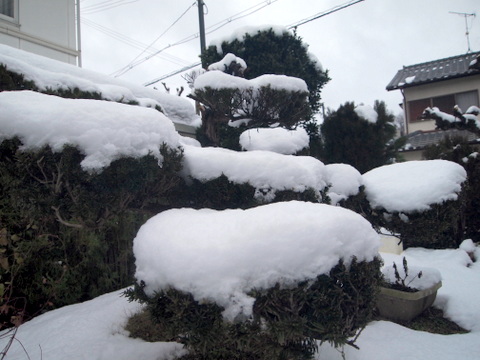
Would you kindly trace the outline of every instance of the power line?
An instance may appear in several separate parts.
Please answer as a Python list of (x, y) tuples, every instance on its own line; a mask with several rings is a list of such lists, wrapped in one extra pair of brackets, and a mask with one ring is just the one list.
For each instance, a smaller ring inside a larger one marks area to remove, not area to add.
[[(365, 0), (354, 0), (334, 7), (330, 9), (320, 13), (315, 14), (308, 18), (299, 21), (291, 25), (287, 26), (288, 29), (296, 28), (307, 23), (340, 10), (348, 7)], [(152, 80), (144, 84), (144, 86), (148, 86), (175, 75), (195, 67), (201, 65), (201, 63), (196, 63), (189, 66), (173, 72), (162, 76), (154, 80)], [(228, 22), (209, 32), (208, 33), (215, 31), (229, 23)], [(268, 4), (264, 6), (257, 10), (257, 11), (271, 3), (267, 1)], [(224, 23), (222, 22), (216, 24)], [(244, 16), (248, 16), (248, 14)]]
[(334, 7), (325, 11), (316, 14), (311, 16), (311, 17), (298, 21), (298, 22), (291, 25), (287, 26), (288, 29), (296, 28), (307, 23), (322, 17), (343, 9), (351, 6), (357, 3), (364, 1), (365, 0), (354, 0)]
[[(81, 20), (82, 23), (114, 39), (134, 48), (139, 50), (143, 50), (149, 46), (129, 37), (116, 31), (103, 26), (95, 22), (90, 20), (83, 17)], [(185, 60), (180, 58), (166, 53), (164, 53), (158, 56), (170, 62), (175, 63), (178, 65), (185, 65), (190, 63)], [(149, 48), (148, 52), (152, 53), (158, 50), (154, 48)]]
[(90, 5), (85, 7), (84, 11), (83, 9), (84, 14), (91, 14), (107, 10), (131, 3), (137, 2), (140, 0), (105, 0), (105, 1), (95, 4)]

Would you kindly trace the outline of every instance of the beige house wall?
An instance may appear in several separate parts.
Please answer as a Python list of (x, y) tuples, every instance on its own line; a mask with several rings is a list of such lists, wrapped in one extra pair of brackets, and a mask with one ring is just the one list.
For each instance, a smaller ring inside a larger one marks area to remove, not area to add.
[[(408, 87), (403, 90), (404, 97), (406, 104), (410, 101), (458, 93), (477, 90), (480, 96), (480, 74), (477, 75), (465, 77), (421, 85), (413, 87)], [(410, 122), (409, 106), (405, 106), (407, 112), (406, 116), (408, 120), (407, 125), (407, 133), (411, 133), (418, 130), (426, 131), (435, 130), (435, 121), (431, 120), (427, 121), (420, 121)]]
[(77, 48), (76, 13), (76, 0), (15, 0), (15, 17), (11, 18), (4, 16), (0, 16), (0, 43), (4, 44), (40, 55), (64, 62), (76, 65), (78, 63), (80, 54)]

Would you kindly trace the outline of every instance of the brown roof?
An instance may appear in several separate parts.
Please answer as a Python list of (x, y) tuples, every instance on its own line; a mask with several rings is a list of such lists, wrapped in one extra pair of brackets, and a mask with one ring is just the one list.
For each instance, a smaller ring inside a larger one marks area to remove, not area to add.
[(480, 52), (475, 52), (423, 63), (414, 65), (406, 66), (399, 70), (395, 76), (386, 87), (387, 91), (434, 82), (455, 78), (480, 74), (480, 69), (478, 65), (480, 62)]

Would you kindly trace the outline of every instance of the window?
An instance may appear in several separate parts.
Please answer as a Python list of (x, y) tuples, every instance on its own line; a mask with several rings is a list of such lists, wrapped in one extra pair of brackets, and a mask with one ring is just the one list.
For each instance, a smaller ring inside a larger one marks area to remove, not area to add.
[(14, 4), (14, 0), (0, 0), (0, 14), (8, 17), (13, 18), (15, 17)]
[(430, 98), (408, 101), (408, 116), (409, 122), (413, 122), (421, 120), (421, 115), (426, 107), (437, 107), (441, 111), (451, 114), (455, 105), (458, 105), (462, 111), (466, 111), (471, 106), (479, 106), (478, 90), (471, 91), (453, 94)]

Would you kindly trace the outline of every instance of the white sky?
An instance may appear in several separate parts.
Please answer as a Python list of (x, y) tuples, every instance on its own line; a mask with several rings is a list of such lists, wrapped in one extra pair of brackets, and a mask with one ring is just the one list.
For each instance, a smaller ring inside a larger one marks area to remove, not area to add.
[[(467, 52), (464, 17), (448, 12), (478, 13), (480, 8), (478, 0), (365, 0), (347, 8), (313, 21), (298, 28), (298, 33), (329, 72), (332, 79), (323, 90), (322, 97), (326, 107), (335, 109), (346, 101), (373, 105), (374, 99), (384, 100), (391, 111), (397, 113), (402, 97), (400, 91), (386, 92), (385, 87), (402, 66), (457, 55)], [(149, 53), (141, 53), (141, 43), (148, 45), (155, 41), (154, 48), (158, 50), (198, 33), (198, 9), (194, 0), (159, 1), (155, 0), (81, 0), (83, 67), (108, 74), (114, 73), (125, 66), (139, 55), (139, 59), (145, 58)], [(347, 0), (272, 0), (268, 1), (252, 0), (204, 0), (206, 7), (205, 23), (207, 30), (217, 24), (233, 20), (226, 25), (207, 35), (207, 45), (216, 38), (227, 35), (239, 27), (271, 24), (288, 26), (347, 2)], [(190, 41), (168, 49), (124, 74), (121, 78), (142, 84), (149, 81), (199, 61), (200, 42), (197, 37)], [(471, 51), (480, 51), (480, 20), (471, 16), (468, 20)], [(165, 80), (170, 87), (187, 86), (179, 75)], [(243, 16), (265, 5), (261, 10), (234, 21), (236, 15), (248, 9)], [(138, 49), (118, 40), (119, 36), (128, 41), (133, 40)], [(185, 15), (162, 36), (160, 36), (186, 11)], [(163, 88), (159, 82), (156, 87)]]

